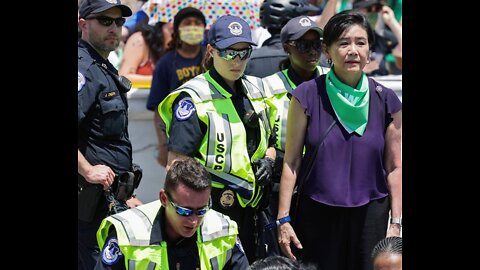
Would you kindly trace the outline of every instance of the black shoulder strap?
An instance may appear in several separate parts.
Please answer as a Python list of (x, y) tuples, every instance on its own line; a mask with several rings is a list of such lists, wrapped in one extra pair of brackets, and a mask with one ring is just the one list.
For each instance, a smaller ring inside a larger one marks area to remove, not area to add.
[(106, 71), (107, 71), (108, 74), (110, 74), (114, 81), (120, 91), (124, 93), (128, 92), (131, 88), (132, 84), (130, 80), (127, 78), (123, 76), (120, 76), (116, 74), (110, 70), (105, 66), (101, 64), (94, 60), (95, 64), (97, 65)]
[[(317, 153), (319, 148), (323, 143), (326, 137), (337, 122), (337, 120), (335, 117), (333, 121), (330, 125), (323, 133), (319, 142), (315, 148), (311, 156), (307, 161), (307, 163), (305, 167), (305, 174), (299, 180), (298, 178), (297, 198), (295, 202), (294, 211), (295, 216), (297, 212), (299, 198), (305, 181), (307, 181), (310, 174), (312, 170), (314, 161), (315, 161)], [(296, 220), (294, 216), (293, 220)]]

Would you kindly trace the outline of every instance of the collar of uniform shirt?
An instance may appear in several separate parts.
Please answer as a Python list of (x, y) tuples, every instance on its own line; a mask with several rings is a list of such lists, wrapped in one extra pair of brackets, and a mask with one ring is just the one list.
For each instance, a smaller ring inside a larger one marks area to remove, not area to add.
[[(232, 89), (230, 88), (221, 76), (216, 70), (213, 66), (210, 70), (210, 75), (216, 82), (220, 84), (220, 86), (224, 88), (227, 91), (234, 96), (238, 95), (238, 91), (234, 93)], [(242, 89), (243, 91), (243, 87), (241, 83), (241, 82), (240, 78), (239, 80), (235, 81), (236, 87), (238, 89)]]

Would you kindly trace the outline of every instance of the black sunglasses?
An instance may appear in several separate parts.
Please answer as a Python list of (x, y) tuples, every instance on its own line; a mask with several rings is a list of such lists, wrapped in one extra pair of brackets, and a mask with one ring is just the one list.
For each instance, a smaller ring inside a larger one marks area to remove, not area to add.
[(126, 19), (122, 17), (118, 18), (113, 18), (106, 16), (97, 16), (95, 17), (85, 18), (89, 20), (91, 19), (95, 19), (102, 25), (107, 27), (111, 26), (114, 21), (116, 25), (118, 27), (119, 27), (123, 26), (126, 20)]
[(293, 46), (297, 49), (299, 53), (304, 54), (309, 52), (313, 50), (318, 52), (321, 51), (322, 47), (322, 41), (318, 39), (314, 40), (309, 40), (299, 39), (301, 40), (290, 41), (289, 44)]
[(237, 55), (238, 55), (241, 60), (245, 60), (245, 59), (249, 58), (252, 52), (252, 48), (251, 47), (244, 49), (240, 50), (230, 49), (220, 49), (216, 48), (218, 51), (219, 56), (225, 60), (230, 61), (234, 60)]
[(186, 216), (190, 216), (195, 212), (198, 217), (203, 217), (211, 207), (212, 205), (211, 197), (210, 196), (208, 204), (206, 207), (199, 209), (193, 210), (188, 208), (182, 207), (173, 202), (170, 195), (167, 192), (166, 194), (168, 199), (170, 203), (175, 209), (175, 210), (178, 215), (186, 217)]

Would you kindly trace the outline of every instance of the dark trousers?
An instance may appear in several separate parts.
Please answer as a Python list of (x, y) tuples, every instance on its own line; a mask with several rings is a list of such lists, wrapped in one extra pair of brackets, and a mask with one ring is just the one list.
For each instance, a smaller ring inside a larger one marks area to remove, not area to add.
[(100, 252), (97, 241), (96, 237), (96, 233), (101, 223), (102, 219), (97, 219), (90, 223), (84, 222), (78, 219), (78, 239), (77, 237), (78, 245), (78, 270), (92, 270), (96, 264), (98, 259), (100, 256)]
[(300, 199), (295, 222), (294, 227), (296, 234), (302, 244), (303, 249), (294, 251), (298, 259), (302, 259), (307, 262), (311, 262), (317, 264), (321, 270), (369, 270), (373, 269), (371, 257), (371, 253), (376, 243), (386, 236), (387, 225), (390, 206), (388, 197), (372, 201), (363, 206), (357, 207), (334, 207), (317, 202), (307, 197), (302, 195)]
[[(263, 232), (263, 239), (266, 245), (267, 249), (266, 257), (281, 255), (280, 248), (278, 242), (278, 236), (277, 227)], [(269, 204), (267, 208), (263, 211), (265, 218), (264, 225), (277, 221), (278, 205), (278, 199), (279, 193), (275, 191), (271, 193), (269, 200)]]

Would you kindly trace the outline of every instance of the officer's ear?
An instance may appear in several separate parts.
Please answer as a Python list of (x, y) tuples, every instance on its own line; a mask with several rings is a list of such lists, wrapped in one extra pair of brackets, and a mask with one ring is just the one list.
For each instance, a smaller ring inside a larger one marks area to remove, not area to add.
[(84, 32), (86, 28), (87, 23), (85, 19), (84, 18), (80, 18), (78, 22), (78, 25), (81, 31)]
[(285, 52), (285, 54), (286, 52), (288, 56), (290, 53), (290, 48), (289, 47), (290, 45), (286, 43), (283, 43), (283, 48)]
[(213, 58), (213, 52), (214, 48), (211, 44), (207, 44), (207, 52), (210, 56), (211, 57)]
[(166, 207), (167, 203), (167, 197), (165, 189), (162, 188), (159, 193), (159, 198), (161, 203), (163, 207)]

